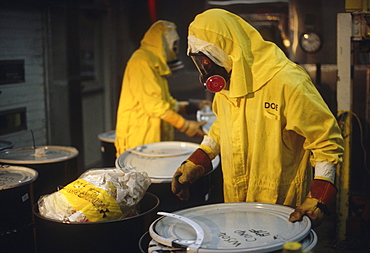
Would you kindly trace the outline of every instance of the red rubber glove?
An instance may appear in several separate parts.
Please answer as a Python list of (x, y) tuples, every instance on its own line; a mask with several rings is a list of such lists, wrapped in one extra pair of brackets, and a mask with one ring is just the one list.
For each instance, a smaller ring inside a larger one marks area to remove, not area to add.
[(196, 182), (199, 178), (209, 173), (212, 169), (212, 164), (210, 159), (206, 153), (201, 149), (198, 148), (187, 160), (183, 162), (173, 175), (171, 187), (174, 194), (178, 196), (182, 200), (189, 200), (189, 190), (190, 186)]
[(304, 202), (299, 206), (290, 215), (289, 221), (294, 222), (302, 220), (304, 215), (308, 216), (312, 222), (313, 227), (319, 226), (322, 222), (325, 213), (328, 213), (329, 208), (332, 203), (335, 199), (337, 191), (336, 187), (331, 183), (327, 181), (323, 180), (314, 179), (311, 184), (310, 190)]

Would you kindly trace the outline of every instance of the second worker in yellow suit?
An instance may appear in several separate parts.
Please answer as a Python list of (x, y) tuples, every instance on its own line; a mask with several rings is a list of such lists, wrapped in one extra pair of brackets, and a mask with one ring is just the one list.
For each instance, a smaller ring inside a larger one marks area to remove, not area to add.
[(134, 148), (139, 145), (163, 141), (172, 141), (174, 138), (174, 127), (183, 132), (189, 136), (203, 136), (203, 132), (200, 128), (204, 123), (184, 119), (179, 113), (185, 113), (190, 107), (194, 110), (200, 109), (208, 101), (198, 101), (194, 104), (184, 101), (178, 101), (171, 96), (166, 77), (172, 73), (168, 63), (173, 62), (177, 59), (177, 50), (179, 39), (175, 24), (171, 22), (161, 20), (154, 23), (145, 34), (141, 42), (140, 48), (135, 51), (129, 60), (125, 70), (117, 113), (116, 134), (115, 146), (117, 156), (130, 148)]
[(211, 127), (208, 135), (204, 137), (200, 147), (178, 168), (173, 177), (172, 184), (172, 191), (182, 199), (188, 199), (188, 189), (198, 178), (212, 170), (210, 160), (220, 153), (224, 183), (224, 202), (260, 202), (287, 205), (298, 208), (291, 214), (290, 221), (294, 222), (302, 219), (303, 214), (308, 216), (319, 225), (326, 207), (335, 199), (336, 190), (334, 185), (335, 167), (341, 161), (343, 152), (343, 140), (336, 120), (311, 81), (309, 75), (298, 65), (290, 61), (274, 43), (264, 41), (258, 31), (240, 17), (222, 9), (212, 9), (199, 14), (189, 26), (188, 45), (188, 53), (192, 58), (200, 73), (202, 82), (207, 89), (214, 92), (213, 110), (217, 118)]

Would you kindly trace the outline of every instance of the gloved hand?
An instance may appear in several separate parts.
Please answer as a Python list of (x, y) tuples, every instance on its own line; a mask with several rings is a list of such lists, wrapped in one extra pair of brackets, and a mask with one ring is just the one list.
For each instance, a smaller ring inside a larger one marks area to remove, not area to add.
[(204, 136), (204, 132), (202, 131), (200, 127), (207, 123), (205, 122), (200, 122), (189, 120), (187, 120), (177, 113), (171, 110), (169, 110), (160, 118), (163, 120), (169, 123), (180, 131), (191, 137), (197, 136), (198, 137), (202, 137)]
[(183, 162), (173, 175), (171, 187), (174, 194), (178, 196), (182, 200), (189, 200), (189, 190), (190, 186), (196, 182), (199, 178), (209, 173), (212, 169), (212, 164), (210, 159), (207, 154), (202, 149), (198, 148), (187, 160)]
[(205, 125), (208, 122), (199, 122), (191, 120), (185, 120), (185, 122), (181, 128), (178, 128), (179, 131), (186, 134), (187, 136), (192, 137), (202, 137), (204, 136), (204, 132), (202, 131), (201, 126)]
[(301, 221), (304, 215), (308, 216), (312, 222), (313, 227), (319, 226), (322, 222), (325, 213), (328, 213), (329, 208), (331, 204), (335, 199), (337, 191), (336, 187), (331, 183), (327, 181), (323, 180), (314, 179), (311, 184), (310, 190), (304, 202), (299, 206), (295, 210), (295, 211), (290, 214), (289, 221), (292, 222)]

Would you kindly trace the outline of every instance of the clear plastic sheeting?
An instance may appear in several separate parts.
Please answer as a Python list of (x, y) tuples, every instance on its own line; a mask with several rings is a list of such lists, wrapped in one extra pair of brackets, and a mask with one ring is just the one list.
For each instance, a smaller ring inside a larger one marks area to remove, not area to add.
[(58, 191), (51, 194), (40, 197), (38, 204), (40, 215), (52, 219), (64, 222), (97, 222), (102, 221), (115, 220), (137, 215), (137, 205), (144, 195), (151, 183), (151, 180), (146, 172), (139, 172), (133, 169), (121, 168), (102, 168), (98, 169), (92, 169), (85, 172), (76, 180), (67, 185)]

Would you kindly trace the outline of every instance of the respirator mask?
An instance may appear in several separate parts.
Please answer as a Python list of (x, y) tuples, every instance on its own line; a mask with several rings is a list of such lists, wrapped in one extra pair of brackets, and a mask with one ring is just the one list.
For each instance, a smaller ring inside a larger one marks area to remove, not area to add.
[(172, 50), (171, 50), (167, 53), (169, 54), (168, 59), (167, 65), (168, 65), (172, 72), (179, 70), (184, 68), (184, 65), (182, 61), (178, 59), (179, 47), (179, 40), (175, 40), (173, 44)]
[(189, 55), (193, 61), (197, 68), (200, 73), (199, 79), (205, 88), (212, 92), (218, 92), (224, 89), (229, 82), (230, 78), (228, 73), (225, 68), (220, 66), (216, 64), (203, 53), (189, 53)]

